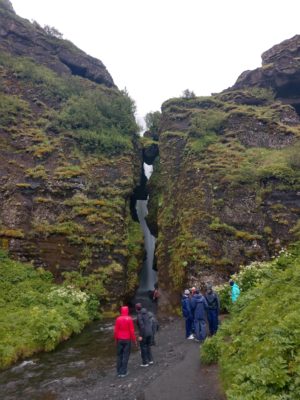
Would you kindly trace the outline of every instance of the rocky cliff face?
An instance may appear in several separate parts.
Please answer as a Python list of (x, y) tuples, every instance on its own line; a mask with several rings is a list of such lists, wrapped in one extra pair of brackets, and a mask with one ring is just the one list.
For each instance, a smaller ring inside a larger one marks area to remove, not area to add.
[(105, 301), (116, 304), (122, 298), (132, 295), (137, 283), (137, 274), (141, 259), (141, 236), (139, 224), (131, 219), (129, 208), (130, 196), (139, 179), (141, 167), (132, 102), (127, 94), (118, 90), (103, 64), (82, 52), (71, 43), (53, 36), (38, 26), (18, 17), (13, 11), (8, 1), (1, 0), (0, 5), (0, 245), (17, 258), (51, 270), (59, 281), (65, 272), (70, 281), (92, 289)]
[(272, 47), (271, 49), (262, 54), (262, 67), (252, 71), (245, 71), (238, 79), (236, 83), (231, 89), (235, 90), (252, 87), (260, 87), (272, 89), (276, 98), (280, 100), (284, 103), (293, 105), (293, 106), (300, 115), (300, 100), (299, 96), (300, 90), (300, 36), (297, 35), (292, 38)]
[(219, 94), (204, 98), (181, 98), (169, 100), (163, 104), (158, 144), (160, 157), (154, 164), (154, 173), (149, 183), (150, 197), (150, 223), (153, 232), (158, 231), (157, 252), (157, 263), (160, 287), (162, 292), (161, 306), (163, 310), (168, 310), (178, 303), (179, 292), (185, 287), (204, 285), (208, 280), (217, 283), (225, 279), (242, 264), (269, 258), (299, 235), (300, 191), (300, 124), (297, 105), (300, 98), (300, 86), (296, 83), (300, 72), (298, 56), (300, 37), (296, 36), (263, 54), (263, 68), (242, 74), (235, 86)]
[(15, 56), (24, 56), (33, 58), (38, 63), (50, 68), (60, 75), (77, 75), (88, 79), (97, 83), (103, 84), (109, 87), (114, 87), (114, 82), (102, 62), (86, 54), (69, 41), (61, 39), (50, 34), (36, 23), (32, 23), (17, 16), (8, 0), (0, 0), (0, 14), (1, 22), (0, 29), (1, 49), (6, 51)]

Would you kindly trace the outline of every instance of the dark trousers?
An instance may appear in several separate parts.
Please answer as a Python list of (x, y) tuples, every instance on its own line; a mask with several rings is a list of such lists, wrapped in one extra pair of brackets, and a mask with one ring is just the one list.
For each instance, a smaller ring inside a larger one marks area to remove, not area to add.
[(193, 328), (193, 320), (189, 318), (185, 318), (185, 324), (186, 334), (186, 338), (190, 336), (192, 334)]
[(122, 375), (127, 373), (127, 366), (129, 358), (131, 348), (131, 344), (130, 340), (118, 340), (117, 343), (117, 371), (118, 375)]
[(209, 326), (209, 330), (211, 335), (213, 335), (217, 332), (218, 328), (218, 310), (210, 309), (209, 311), (208, 309), (207, 315)]
[(148, 337), (144, 337), (140, 343), (141, 354), (142, 362), (143, 364), (147, 364), (151, 361), (153, 361), (153, 359), (151, 351), (151, 342), (152, 336), (146, 336)]
[(197, 340), (203, 341), (206, 337), (206, 321), (204, 320), (194, 320), (195, 330), (195, 335)]

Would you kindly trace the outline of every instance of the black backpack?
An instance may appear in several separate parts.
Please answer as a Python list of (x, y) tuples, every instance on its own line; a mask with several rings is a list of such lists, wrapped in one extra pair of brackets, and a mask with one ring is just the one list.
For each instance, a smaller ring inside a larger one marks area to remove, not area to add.
[(209, 309), (216, 309), (218, 308), (218, 304), (217, 297), (215, 293), (213, 293), (212, 297), (209, 301), (209, 297), (207, 296), (205, 296), (208, 306)]

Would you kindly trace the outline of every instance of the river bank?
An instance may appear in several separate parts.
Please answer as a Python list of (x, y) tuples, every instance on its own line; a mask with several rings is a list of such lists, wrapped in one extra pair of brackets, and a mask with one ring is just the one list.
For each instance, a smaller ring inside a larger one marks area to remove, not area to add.
[[(154, 364), (147, 368), (140, 368), (141, 359), (138, 349), (134, 348), (129, 361), (129, 375), (122, 379), (116, 377), (115, 362), (115, 347), (112, 337), (112, 326), (106, 325), (106, 330), (96, 329), (83, 339), (81, 335), (74, 339), (72, 346), (65, 345), (54, 352), (45, 355), (52, 366), (49, 370), (38, 373), (30, 380), (30, 376), (37, 370), (39, 362), (35, 360), (28, 360), (29, 364), (16, 366), (19, 370), (20, 377), (26, 374), (28, 382), (21, 387), (17, 385), (17, 380), (10, 375), (10, 383), (4, 382), (9, 376), (7, 371), (0, 375), (0, 388), (1, 398), (8, 400), (43, 400), (149, 400), (154, 398), (160, 400), (178, 399), (183, 400), (224, 400), (225, 398), (221, 391), (218, 376), (217, 366), (201, 366), (199, 355), (199, 344), (195, 342), (184, 338), (184, 323), (182, 319), (176, 318), (161, 323), (161, 328), (157, 335), (156, 344), (153, 348)], [(41, 374), (45, 374), (43, 380)]]

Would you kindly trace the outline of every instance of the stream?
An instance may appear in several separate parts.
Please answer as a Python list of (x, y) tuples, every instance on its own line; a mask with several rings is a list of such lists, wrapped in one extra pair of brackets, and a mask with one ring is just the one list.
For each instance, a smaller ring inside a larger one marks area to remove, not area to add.
[[(115, 368), (115, 346), (113, 338), (113, 321), (107, 322), (96, 321), (92, 323), (84, 329), (80, 335), (75, 335), (67, 341), (60, 344), (54, 351), (47, 353), (40, 353), (16, 364), (16, 365), (9, 369), (0, 373), (0, 399), (7, 400), (54, 400), (57, 398), (56, 394), (61, 386), (76, 385), (76, 381), (89, 380), (93, 380), (105, 375), (107, 370), (111, 368)], [(90, 371), (97, 371), (97, 376), (92, 375)]]

